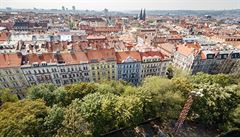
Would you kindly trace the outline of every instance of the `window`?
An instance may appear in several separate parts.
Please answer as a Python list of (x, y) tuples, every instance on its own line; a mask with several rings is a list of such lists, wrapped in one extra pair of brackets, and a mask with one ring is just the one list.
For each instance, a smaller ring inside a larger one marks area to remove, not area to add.
[(221, 58), (224, 59), (226, 59), (228, 56), (228, 54), (222, 54)]
[(240, 53), (233, 53), (232, 56), (232, 58), (240, 58)]
[(214, 54), (207, 54), (207, 59), (213, 59), (214, 58)]

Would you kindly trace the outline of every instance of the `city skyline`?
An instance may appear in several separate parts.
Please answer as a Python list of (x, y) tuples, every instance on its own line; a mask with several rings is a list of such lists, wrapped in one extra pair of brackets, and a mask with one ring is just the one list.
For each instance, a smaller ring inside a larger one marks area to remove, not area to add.
[(184, 0), (180, 1), (176, 0), (167, 0), (169, 1), (163, 0), (130, 0), (132, 1), (126, 0), (117, 1), (115, 0), (53, 0), (50, 2), (46, 0), (27, 0), (19, 2), (18, 0), (1, 0), (0, 4), (0, 8), (4, 8), (8, 7), (20, 9), (30, 9), (34, 8), (43, 9), (61, 9), (62, 6), (66, 7), (64, 8), (72, 9), (72, 6), (75, 6), (77, 10), (83, 10), (87, 9), (92, 10), (102, 10), (106, 8), (110, 10), (120, 11), (129, 10), (138, 10), (142, 8), (145, 8), (149, 10), (221, 10), (240, 9), (240, 1), (238, 0), (203, 0), (199, 1), (191, 0)]

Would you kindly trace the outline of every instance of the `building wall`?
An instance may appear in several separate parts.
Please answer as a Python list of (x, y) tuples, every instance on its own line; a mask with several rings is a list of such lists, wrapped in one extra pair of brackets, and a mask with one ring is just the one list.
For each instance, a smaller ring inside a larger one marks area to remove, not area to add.
[(143, 79), (148, 76), (162, 76), (162, 77), (166, 76), (167, 69), (168, 67), (171, 63), (171, 61), (169, 60), (165, 60), (167, 61), (148, 61), (142, 62), (141, 67), (141, 79)]
[(117, 64), (117, 79), (119, 80), (123, 80), (131, 83), (135, 85), (139, 84), (139, 83), (141, 80), (141, 62), (133, 62), (129, 63), (125, 63)]
[(30, 65), (26, 66), (22, 66), (22, 70), (29, 84), (30, 85), (34, 85), (44, 83), (52, 83), (57, 85), (61, 85), (57, 83), (56, 82), (57, 79), (60, 80), (60, 77), (58, 73), (58, 69), (56, 65), (50, 65), (44, 66), (34, 67)]
[(117, 67), (116, 62), (102, 62), (98, 63), (91, 63), (90, 66), (90, 81), (94, 81), (107, 80), (116, 80), (117, 76), (116, 74), (117, 72)]
[(89, 65), (87, 64), (81, 64), (77, 65), (61, 65), (57, 68), (59, 68), (59, 73), (61, 80), (61, 85), (74, 83), (77, 82), (88, 82), (90, 81), (89, 74)]
[(180, 68), (184, 70), (189, 71), (191, 70), (194, 58), (194, 56), (192, 55), (186, 56), (181, 54), (177, 52), (175, 52), (174, 55), (173, 62), (174, 66)]
[[(205, 58), (207, 59), (200, 59), (202, 58), (198, 55), (196, 59), (194, 60), (192, 68), (192, 73), (195, 74), (199, 72), (202, 72), (212, 74), (225, 73), (223, 74), (236, 73), (238, 70), (238, 65), (239, 63), (238, 58), (233, 58), (229, 57), (225, 59), (220, 58), (218, 57), (211, 59)], [(230, 52), (228, 56), (231, 56)], [(220, 53), (219, 55), (221, 55)]]
[(16, 67), (18, 68), (8, 68), (0, 69), (0, 89), (12, 88), (17, 90), (15, 90), (15, 91), (19, 98), (24, 98), (25, 94), (24, 89), (28, 87), (29, 85), (22, 72), (20, 68), (21, 67)]

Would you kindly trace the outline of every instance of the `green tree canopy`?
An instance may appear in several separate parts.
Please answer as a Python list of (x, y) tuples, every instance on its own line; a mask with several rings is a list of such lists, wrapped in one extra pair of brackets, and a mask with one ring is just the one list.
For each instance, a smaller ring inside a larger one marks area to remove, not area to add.
[(42, 100), (34, 100), (36, 101), (28, 100), (24, 100), (22, 101), (14, 102), (12, 103), (8, 102), (3, 104), (0, 109), (0, 136), (12, 137), (14, 136), (18, 137), (25, 136), (46, 136), (44, 130), (44, 125), (43, 127), (44, 119), (48, 114), (49, 109)]
[(12, 94), (12, 91), (9, 89), (4, 89), (0, 90), (0, 107), (1, 105), (2, 104), (6, 102), (15, 102), (19, 99), (18, 98), (16, 94)]
[(55, 100), (55, 96), (54, 96), (53, 92), (57, 87), (52, 84), (39, 84), (41, 85), (36, 85), (29, 88), (28, 91), (28, 98), (33, 99), (31, 100), (39, 99), (43, 99), (46, 103), (46, 105), (51, 106), (53, 105)]
[(65, 112), (64, 119), (62, 122), (62, 126), (63, 127), (59, 128), (57, 136), (61, 137), (64, 136), (80, 137), (84, 137), (91, 136), (91, 126), (82, 116), (80, 110), (81, 102), (77, 99), (76, 99), (65, 109), (64, 114)]
[(116, 101), (116, 97), (115, 95), (110, 93), (102, 94), (99, 92), (95, 92), (97, 93), (90, 94), (84, 97), (80, 107), (81, 107), (81, 112), (84, 118), (86, 118), (87, 121), (93, 125), (93, 128), (92, 133), (95, 135), (99, 135), (103, 133), (105, 133), (115, 128), (116, 127), (115, 120), (115, 114), (114, 110), (115, 106), (114, 104)]

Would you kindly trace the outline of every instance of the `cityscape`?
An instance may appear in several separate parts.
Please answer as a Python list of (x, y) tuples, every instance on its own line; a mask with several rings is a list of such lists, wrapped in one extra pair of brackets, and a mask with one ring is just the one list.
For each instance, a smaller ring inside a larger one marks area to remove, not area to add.
[[(214, 0), (204, 3), (206, 1), (195, 3), (191, 0), (186, 0), (187, 5), (193, 8), (183, 8), (177, 5), (184, 5), (184, 2), (165, 1), (166, 5), (172, 5), (172, 7), (156, 8), (156, 4), (164, 4), (154, 0), (149, 1), (115, 2), (104, 0), (98, 5), (98, 1), (85, 2), (86, 7), (81, 7), (75, 2), (49, 2), (49, 6), (43, 7), (47, 2), (34, 0), (34, 2), (8, 2), (4, 0), (0, 3), (0, 118), (0, 136), (16, 137), (21, 136), (87, 137), (93, 136), (118, 137), (240, 137), (240, 23), (240, 0), (223, 0), (218, 3)], [(125, 2), (130, 5), (121, 8)], [(216, 3), (215, 7), (206, 5)], [(199, 4), (199, 6), (190, 4)]]

